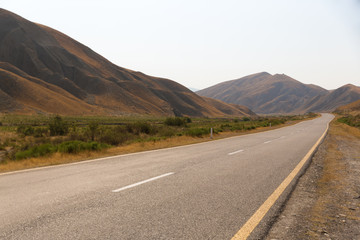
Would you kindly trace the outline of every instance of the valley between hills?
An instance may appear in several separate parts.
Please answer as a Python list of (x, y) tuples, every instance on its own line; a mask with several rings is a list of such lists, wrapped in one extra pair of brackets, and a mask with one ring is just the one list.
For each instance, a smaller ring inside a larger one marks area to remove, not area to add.
[[(107, 156), (166, 148), (216, 140), (251, 133), (257, 133), (292, 125), (305, 120), (320, 120), (320, 113), (334, 113), (337, 117), (330, 123), (330, 131), (315, 157), (314, 161), (289, 200), (289, 205), (268, 233), (268, 239), (279, 238), (286, 239), (341, 238), (342, 232), (352, 229), (346, 236), (350, 239), (359, 235), (359, 220), (356, 215), (359, 211), (358, 172), (351, 170), (359, 168), (358, 157), (360, 118), (360, 87), (348, 84), (332, 91), (312, 84), (305, 84), (284, 74), (257, 73), (228, 81), (194, 92), (172, 80), (153, 76), (118, 66), (79, 42), (56, 30), (38, 23), (32, 22), (4, 9), (0, 9), (0, 172), (9, 172), (17, 170), (70, 163)], [(272, 140), (264, 140), (258, 145), (270, 151), (267, 144), (273, 141), (284, 141), (285, 135)], [(238, 149), (223, 156), (228, 158), (245, 150)], [(188, 157), (190, 164), (202, 158), (196, 152), (198, 158)], [(333, 182), (340, 184), (338, 188), (330, 187)], [(260, 160), (266, 159), (262, 154), (258, 152)], [(293, 233), (283, 229), (297, 229)], [(346, 209), (342, 212), (344, 204), (348, 204)], [(331, 209), (335, 209), (336, 215), (332, 214)], [(279, 144), (279, 149), (284, 149), (283, 145)], [(309, 206), (305, 205), (310, 197)], [(354, 184), (347, 188), (349, 182)], [(345, 196), (347, 202), (340, 196)], [(222, 168), (224, 172), (230, 171)]]

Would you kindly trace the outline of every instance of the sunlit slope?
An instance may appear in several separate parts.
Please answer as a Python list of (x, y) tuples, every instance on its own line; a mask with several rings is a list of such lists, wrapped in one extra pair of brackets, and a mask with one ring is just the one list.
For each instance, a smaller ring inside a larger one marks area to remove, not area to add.
[[(149, 76), (142, 73), (123, 68), (115, 65), (89, 48), (69, 37), (51, 28), (31, 22), (17, 15), (0, 8), (0, 61), (7, 65), (3, 69), (2, 74), (7, 76), (6, 81), (12, 82), (21, 80), (21, 84), (10, 85), (5, 89), (0, 86), (1, 91), (0, 96), (10, 103), (5, 106), (7, 111), (19, 111), (31, 109), (35, 111), (68, 114), (126, 114), (130, 113), (160, 115), (217, 116), (237, 115), (241, 116), (254, 114), (248, 109), (217, 102), (215, 106), (183, 86), (171, 80)], [(25, 94), (21, 97), (13, 94), (20, 91), (25, 93), (36, 92), (36, 96)], [(16, 72), (12, 72), (13, 68), (24, 72), (20, 77)], [(61, 103), (62, 108), (54, 107), (54, 101)]]
[(284, 74), (277, 74), (273, 75), (263, 72), (243, 77), (239, 79), (223, 82), (208, 88), (198, 91), (197, 94), (204, 96), (218, 99), (230, 103), (244, 105), (252, 109), (254, 112), (264, 114), (295, 114), (309, 112), (333, 111), (337, 107), (354, 101), (360, 98), (360, 88), (352, 85), (347, 85), (333, 91), (329, 91), (313, 84), (304, 84)]

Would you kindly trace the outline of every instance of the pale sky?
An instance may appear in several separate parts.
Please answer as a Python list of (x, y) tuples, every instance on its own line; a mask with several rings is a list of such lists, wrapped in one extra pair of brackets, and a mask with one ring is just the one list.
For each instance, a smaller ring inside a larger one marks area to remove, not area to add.
[(57, 29), (91, 48), (117, 65), (158, 77), (168, 78), (188, 87), (202, 89), (227, 80), (235, 79), (258, 72), (284, 73), (304, 83), (312, 83), (328, 89), (333, 89), (349, 83), (360, 86), (360, 0), (177, 0), (64, 0), (60, 1), (42, 0), (0, 0), (0, 7), (6, 9), (32, 21)]

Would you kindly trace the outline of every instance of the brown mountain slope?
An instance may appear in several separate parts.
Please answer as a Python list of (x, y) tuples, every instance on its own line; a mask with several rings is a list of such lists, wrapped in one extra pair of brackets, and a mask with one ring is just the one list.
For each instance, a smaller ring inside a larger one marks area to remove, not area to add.
[[(129, 113), (167, 115), (211, 116), (248, 115), (254, 114), (248, 108), (242, 108), (221, 102), (213, 105), (207, 100), (195, 94), (181, 85), (167, 79), (153, 77), (137, 72), (116, 66), (84, 45), (57, 31), (48, 27), (31, 22), (4, 9), (0, 9), (0, 48), (1, 76), (2, 80), (7, 82), (7, 86), (0, 86), (0, 98), (8, 104), (1, 104), (2, 109), (30, 112), (32, 111), (51, 112), (66, 114), (120, 114)], [(62, 107), (55, 107), (56, 102)]]
[(30, 76), (13, 66), (7, 63), (0, 62), (0, 98), (3, 97), (7, 101), (0, 101), (0, 112), (7, 112), (30, 113), (47, 111), (48, 112), (54, 112), (55, 109), (57, 114), (69, 114), (73, 115), (84, 114), (89, 114), (101, 113), (102, 110), (81, 101), (59, 87), (49, 84), (39, 79)]
[(328, 91), (320, 87), (313, 85), (307, 85), (302, 83), (283, 74), (282, 75), (278, 74), (273, 75), (263, 72), (244, 77), (239, 79), (221, 83), (197, 92), (199, 95), (218, 99), (229, 103), (245, 105), (257, 113), (267, 114), (272, 113), (291, 113), (304, 112), (303, 106), (309, 101), (315, 97), (320, 95), (324, 95), (328, 93)]
[(360, 115), (360, 100), (358, 100), (356, 101), (351, 103), (343, 106), (338, 107), (335, 112), (343, 114), (349, 114), (354, 116), (359, 115)]
[(319, 112), (324, 111), (329, 112), (333, 111), (339, 107), (347, 104), (351, 103), (360, 99), (360, 87), (359, 87), (349, 84), (346, 85), (341, 87), (335, 90), (331, 91), (328, 92), (328, 94), (316, 97), (309, 102), (305, 107), (304, 105), (304, 109), (309, 112)]

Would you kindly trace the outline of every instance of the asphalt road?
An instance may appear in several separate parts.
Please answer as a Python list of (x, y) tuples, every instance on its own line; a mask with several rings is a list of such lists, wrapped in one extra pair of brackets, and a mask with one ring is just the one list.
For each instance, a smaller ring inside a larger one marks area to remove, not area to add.
[[(0, 239), (231, 239), (244, 224), (288, 175), (322, 135), (333, 116), (325, 113), (321, 118), (270, 131), (187, 146), (113, 157), (105, 159), (0, 175)], [(271, 216), (267, 216), (253, 234), (261, 234), (261, 229), (266, 230), (267, 221), (271, 221)]]

